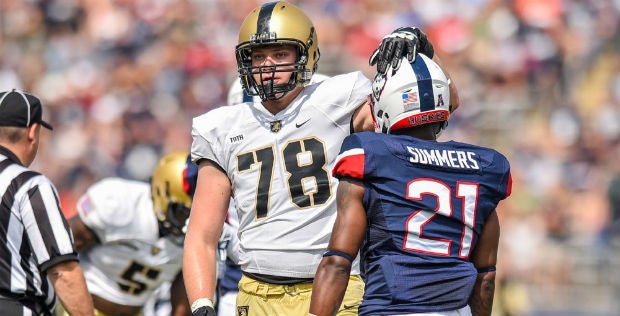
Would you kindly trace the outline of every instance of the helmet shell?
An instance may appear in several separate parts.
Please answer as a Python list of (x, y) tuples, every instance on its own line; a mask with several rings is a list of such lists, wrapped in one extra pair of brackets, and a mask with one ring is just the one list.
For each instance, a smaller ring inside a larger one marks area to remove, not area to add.
[(373, 81), (371, 98), (376, 130), (378, 132), (389, 133), (394, 130), (407, 128), (430, 123), (447, 121), (450, 114), (449, 108), (450, 100), (449, 79), (437, 64), (423, 54), (417, 54), (415, 60), (410, 64), (405, 56), (398, 69), (394, 74), (389, 68), (386, 75), (377, 74)]
[(297, 50), (297, 58), (293, 77), (290, 84), (282, 88), (284, 92), (289, 91), (296, 87), (307, 84), (318, 67), (318, 62), (320, 55), (317, 35), (313, 24), (306, 14), (296, 6), (290, 3), (282, 1), (266, 3), (254, 9), (251, 13), (247, 15), (240, 28), (238, 42), (235, 50), (239, 73), (243, 87), (249, 95), (260, 95), (262, 100), (273, 98), (273, 93), (269, 91), (265, 92), (262, 87), (257, 86), (252, 77), (251, 53), (253, 48), (265, 45), (293, 45)]

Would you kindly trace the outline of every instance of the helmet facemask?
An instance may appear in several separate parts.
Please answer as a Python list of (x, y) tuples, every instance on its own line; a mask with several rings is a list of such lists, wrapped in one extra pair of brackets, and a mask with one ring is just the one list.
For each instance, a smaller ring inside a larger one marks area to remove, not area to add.
[[(287, 92), (294, 90), (297, 86), (303, 86), (309, 82), (312, 77), (313, 72), (307, 68), (307, 51), (304, 45), (300, 42), (293, 39), (278, 39), (276, 43), (266, 44), (248, 43), (244, 45), (239, 45), (237, 52), (238, 67), (242, 85), (245, 91), (251, 96), (259, 96), (262, 101), (278, 100), (285, 96)], [(293, 45), (296, 49), (296, 62), (283, 64), (253, 66), (251, 57), (253, 48), (269, 45)], [(274, 79), (275, 73), (291, 73), (288, 83), (282, 84), (274, 84), (273, 79), (267, 80), (267, 84), (259, 84), (264, 82), (263, 75)], [(255, 80), (254, 75), (259, 75), (259, 82)]]
[(182, 244), (185, 234), (184, 229), (190, 212), (191, 204), (191, 198), (186, 185), (184, 177), (186, 169), (187, 152), (179, 151), (181, 152), (174, 152), (165, 156), (160, 160), (153, 173), (151, 179), (151, 194), (153, 201), (153, 209), (159, 223), (160, 231), (160, 235), (165, 236), (169, 236), (174, 242)]
[(184, 230), (186, 222), (189, 217), (190, 212), (191, 208), (182, 203), (172, 202), (168, 204), (168, 208), (166, 214), (166, 220), (161, 222), (164, 229), (170, 234), (177, 236), (184, 236), (185, 234)]

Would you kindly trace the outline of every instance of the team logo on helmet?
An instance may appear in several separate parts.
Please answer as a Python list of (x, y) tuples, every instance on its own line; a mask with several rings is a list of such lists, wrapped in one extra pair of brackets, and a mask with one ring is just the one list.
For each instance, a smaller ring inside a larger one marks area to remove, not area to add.
[(374, 78), (372, 85), (372, 94), (374, 101), (375, 102), (379, 101), (387, 80), (386, 76), (383, 74), (377, 74)]

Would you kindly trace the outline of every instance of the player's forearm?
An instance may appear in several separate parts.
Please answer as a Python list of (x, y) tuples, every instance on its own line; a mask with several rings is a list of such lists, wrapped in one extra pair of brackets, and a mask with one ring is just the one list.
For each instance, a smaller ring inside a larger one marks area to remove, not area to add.
[(196, 244), (192, 240), (190, 235), (188, 235), (185, 244), (183, 258), (183, 277), (189, 303), (191, 303), (200, 298), (207, 298), (213, 301), (215, 292), (216, 280), (216, 246), (210, 246), (203, 243)]
[(492, 271), (492, 272), (479, 273), (474, 288), (470, 297), (469, 304), (473, 316), (490, 316), (492, 311), (493, 302), (495, 286), (495, 278), (496, 272)]
[(170, 292), (171, 316), (187, 316), (191, 315), (191, 312), (189, 303), (183, 282), (182, 273), (179, 273), (171, 285)]
[(90, 316), (94, 315), (94, 310), (92, 298), (88, 291), (82, 269), (76, 261), (71, 261), (58, 264), (47, 271), (50, 280), (60, 301), (64, 308), (70, 315), (77, 316)]
[(319, 316), (335, 315), (339, 309), (347, 287), (349, 279), (351, 266), (349, 262), (336, 257), (324, 257), (320, 264), (314, 281), (310, 309), (310, 313)]

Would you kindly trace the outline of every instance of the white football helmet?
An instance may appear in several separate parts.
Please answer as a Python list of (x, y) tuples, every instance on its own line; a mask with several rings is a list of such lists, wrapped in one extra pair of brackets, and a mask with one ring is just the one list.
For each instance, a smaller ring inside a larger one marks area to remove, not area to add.
[(377, 74), (373, 80), (371, 99), (376, 131), (388, 134), (392, 131), (435, 122), (444, 122), (441, 129), (445, 127), (450, 114), (449, 108), (450, 100), (449, 80), (439, 66), (425, 55), (417, 54), (413, 63), (409, 63), (405, 57), (396, 73), (392, 74), (392, 71), (387, 71), (386, 75)]
[[(238, 77), (231, 85), (228, 92), (227, 105), (233, 105), (241, 103), (250, 102), (261, 102), (260, 96), (251, 96), (244, 91), (240, 78)], [(319, 73), (315, 73), (312, 77), (309, 84), (317, 83), (329, 78), (329, 76)]]

